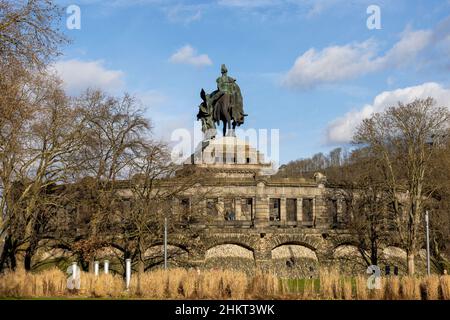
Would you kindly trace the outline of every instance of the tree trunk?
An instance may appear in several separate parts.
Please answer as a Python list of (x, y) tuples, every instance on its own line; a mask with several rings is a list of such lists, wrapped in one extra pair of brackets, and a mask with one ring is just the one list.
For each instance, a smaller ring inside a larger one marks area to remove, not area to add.
[(25, 271), (31, 271), (32, 259), (32, 257), (33, 255), (31, 250), (26, 250), (24, 257), (24, 267)]
[(371, 261), (372, 265), (378, 265), (378, 248), (376, 243), (374, 242), (372, 242), (371, 255)]
[(407, 255), (407, 267), (408, 275), (414, 275), (415, 271), (415, 254), (413, 253), (408, 252)]
[(23, 263), (25, 271), (31, 271), (32, 263), (32, 259), (36, 252), (38, 245), (38, 241), (34, 239), (31, 239), (25, 251)]
[(143, 274), (145, 270), (145, 265), (143, 260), (141, 258), (138, 262), (138, 272), (139, 274)]
[(7, 258), (8, 260), (11, 244), (10, 238), (8, 235), (5, 239), (1, 252), (0, 257), (0, 273), (2, 272), (4, 268), (7, 263)]
[(90, 273), (94, 273), (94, 265), (95, 259), (94, 257), (90, 257), (89, 260), (88, 272)]

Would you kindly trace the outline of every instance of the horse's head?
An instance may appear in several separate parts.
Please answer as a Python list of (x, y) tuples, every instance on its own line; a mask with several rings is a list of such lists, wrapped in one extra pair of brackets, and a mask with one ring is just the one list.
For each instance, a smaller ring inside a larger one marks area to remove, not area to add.
[(206, 103), (206, 98), (207, 100), (206, 93), (202, 87), (200, 94), (201, 99)]

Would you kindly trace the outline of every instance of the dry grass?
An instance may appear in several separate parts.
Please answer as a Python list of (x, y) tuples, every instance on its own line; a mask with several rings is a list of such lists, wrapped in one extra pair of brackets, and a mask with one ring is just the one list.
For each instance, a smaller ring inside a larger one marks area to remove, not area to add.
[(400, 288), (401, 293), (401, 297), (402, 299), (411, 300), (419, 300), (421, 299), (420, 288), (420, 281), (417, 277), (406, 276), (402, 278)]
[(400, 281), (398, 277), (389, 277), (385, 279), (384, 295), (385, 293), (384, 299), (389, 300), (396, 300), (400, 299), (401, 295), (400, 294)]
[(36, 297), (57, 296), (61, 296), (67, 293), (66, 287), (67, 287), (66, 277), (64, 273), (57, 269), (53, 269), (37, 274), (25, 273), (25, 271), (21, 270), (14, 272), (8, 272), (1, 276), (0, 277), (0, 296), (7, 297)]
[(352, 283), (351, 279), (345, 278), (342, 281), (342, 299), (347, 300), (352, 300), (353, 296), (353, 292)]
[(321, 293), (323, 299), (340, 299), (340, 278), (339, 273), (335, 270), (323, 269), (320, 273), (319, 277), (320, 281), (320, 285)]
[(355, 289), (356, 293), (355, 295), (357, 300), (367, 300), (369, 296), (368, 293), (367, 282), (367, 278), (360, 275), (358, 275), (355, 279)]
[(121, 277), (108, 274), (101, 274), (98, 276), (91, 274), (85, 273), (81, 273), (81, 294), (86, 295), (92, 297), (108, 297), (115, 298), (120, 297), (124, 289), (124, 283)]
[(439, 298), (439, 292), (440, 282), (439, 277), (435, 275), (431, 275), (431, 276), (425, 278), (425, 279), (422, 283), (422, 290), (424, 294), (424, 298), (427, 300), (438, 300)]
[(446, 300), (450, 300), (450, 276), (448, 275), (444, 276), (441, 276), (440, 279), (440, 286), (442, 294), (442, 299)]
[(278, 299), (286, 298), (297, 299), (342, 299), (349, 300), (354, 299), (365, 300), (369, 299), (386, 300), (404, 299), (413, 300), (421, 299), (432, 300), (441, 299), (450, 300), (450, 276), (410, 277), (382, 277), (381, 282), (381, 288), (372, 290), (367, 289), (367, 278), (361, 275), (354, 278), (344, 277), (334, 270), (322, 270), (318, 279), (304, 279), (292, 281), (285, 279), (281, 280), (270, 273), (261, 271), (255, 271), (254, 275), (250, 276), (242, 272), (227, 270), (205, 270), (200, 272), (182, 269), (158, 270), (147, 272), (141, 275), (133, 274), (129, 289), (126, 290), (123, 277), (103, 274), (98, 276), (81, 272), (81, 290), (68, 290), (66, 286), (67, 282), (66, 274), (58, 269), (51, 269), (36, 274), (19, 271), (6, 273), (0, 276), (0, 297), (75, 297), (118, 298), (173, 299)]

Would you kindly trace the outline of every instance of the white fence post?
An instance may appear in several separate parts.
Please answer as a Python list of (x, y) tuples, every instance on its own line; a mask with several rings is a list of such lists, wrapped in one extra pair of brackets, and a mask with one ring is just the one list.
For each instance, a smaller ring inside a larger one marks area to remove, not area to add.
[(131, 259), (126, 259), (126, 288), (129, 289), (131, 277)]
[(99, 261), (94, 261), (94, 272), (95, 276), (98, 276), (99, 274)]
[(72, 277), (73, 279), (77, 279), (78, 275), (77, 274), (78, 269), (77, 271), (77, 262), (73, 262), (72, 265)]
[(105, 260), (104, 263), (104, 273), (107, 274), (109, 273), (109, 260)]

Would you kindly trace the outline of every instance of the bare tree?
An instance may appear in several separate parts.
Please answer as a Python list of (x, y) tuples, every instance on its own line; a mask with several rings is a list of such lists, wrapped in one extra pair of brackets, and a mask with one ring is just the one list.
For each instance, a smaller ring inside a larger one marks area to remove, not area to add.
[(16, 264), (15, 253), (18, 246), (17, 239), (12, 238), (14, 234), (11, 229), (15, 208), (18, 204), (13, 202), (13, 189), (21, 178), (20, 161), (26, 155), (26, 148), (24, 143), (27, 138), (24, 134), (34, 115), (35, 107), (40, 103), (41, 95), (40, 84), (45, 76), (46, 66), (58, 53), (58, 46), (67, 41), (55, 26), (62, 12), (50, 1), (37, 0), (29, 1), (10, 1), (0, 0), (0, 143), (0, 237), (2, 245), (0, 249), (0, 271), (8, 257), (10, 266), (14, 268)]
[(24, 266), (28, 271), (31, 267), (31, 259), (37, 247), (39, 238), (36, 233), (38, 225), (39, 208), (44, 209), (41, 203), (47, 199), (43, 196), (51, 186), (64, 184), (69, 182), (69, 175), (75, 168), (68, 159), (81, 147), (82, 124), (83, 120), (78, 110), (70, 106), (68, 99), (60, 88), (58, 83), (46, 78), (40, 86), (43, 92), (36, 109), (33, 113), (33, 117), (27, 124), (23, 133), (23, 154), (16, 162), (16, 177), (23, 187), (20, 191), (20, 195), (14, 199), (14, 209), (11, 213), (15, 219), (21, 219), (24, 224), (24, 231), (20, 234), (21, 242), (19, 250), (24, 252)]
[(436, 169), (429, 177), (436, 187), (436, 191), (433, 195), (433, 200), (430, 206), (430, 220), (432, 257), (438, 269), (442, 272), (450, 269), (450, 183), (450, 131), (446, 136), (440, 138), (444, 146), (434, 158), (433, 165)]
[(18, 0), (12, 1), (4, 0), (0, 0), (0, 64), (4, 67), (12, 62), (19, 63), (24, 69), (45, 69), (52, 58), (59, 54), (58, 48), (68, 41), (57, 28), (58, 22), (62, 15), (62, 9), (49, 0)]
[(339, 174), (334, 174), (327, 177), (332, 187), (329, 192), (331, 197), (341, 200), (343, 209), (340, 226), (346, 230), (350, 236), (351, 243), (357, 247), (360, 254), (367, 266), (379, 264), (380, 254), (380, 247), (388, 243), (395, 243), (395, 235), (390, 228), (389, 220), (390, 214), (390, 198), (383, 178), (378, 168), (379, 166), (378, 160), (372, 158), (367, 154), (367, 150), (363, 148), (352, 153), (351, 162), (340, 168)]
[(167, 220), (168, 232), (174, 233), (182, 229), (185, 236), (197, 231), (194, 223), (205, 216), (204, 201), (208, 188), (199, 188), (205, 177), (196, 168), (184, 169), (172, 162), (166, 145), (158, 142), (148, 141), (137, 152), (138, 156), (134, 159), (130, 172), (130, 178), (124, 186), (130, 193), (128, 198), (129, 204), (126, 210), (117, 212), (120, 220), (126, 222), (118, 226), (120, 230), (116, 229), (113, 246), (123, 252), (125, 256), (133, 256), (138, 262), (138, 271), (141, 273), (162, 260), (153, 255), (150, 260), (146, 254), (147, 249), (163, 241), (164, 220)]
[(426, 180), (428, 174), (433, 168), (431, 161), (439, 147), (439, 143), (430, 143), (430, 138), (443, 136), (449, 121), (448, 109), (435, 106), (435, 101), (431, 98), (423, 100), (416, 100), (407, 104), (400, 103), (395, 107), (391, 107), (382, 113), (378, 113), (367, 119), (360, 125), (354, 137), (356, 143), (367, 147), (372, 157), (380, 159), (381, 167), (389, 194), (393, 204), (394, 216), (402, 244), (407, 253), (408, 272), (413, 275), (415, 271), (415, 257), (420, 249), (422, 236), (419, 231), (422, 223), (425, 202), (435, 190), (431, 182)]
[[(128, 178), (130, 167), (136, 156), (136, 151), (143, 146), (146, 137), (150, 134), (150, 122), (143, 115), (134, 98), (126, 94), (120, 98), (111, 97), (100, 91), (89, 90), (77, 100), (77, 104), (83, 111), (84, 124), (83, 133), (83, 146), (78, 152), (74, 161), (78, 166), (77, 181), (87, 177), (91, 178), (85, 181), (84, 185), (90, 196), (81, 200), (81, 204), (86, 207), (85, 213), (89, 221), (85, 229), (85, 239), (79, 240), (90, 244), (92, 248), (98, 249), (107, 237), (107, 227), (108, 215), (112, 213), (121, 202), (121, 198), (115, 185), (118, 180)], [(91, 268), (96, 249), (91, 251), (89, 259), (91, 261)]]

